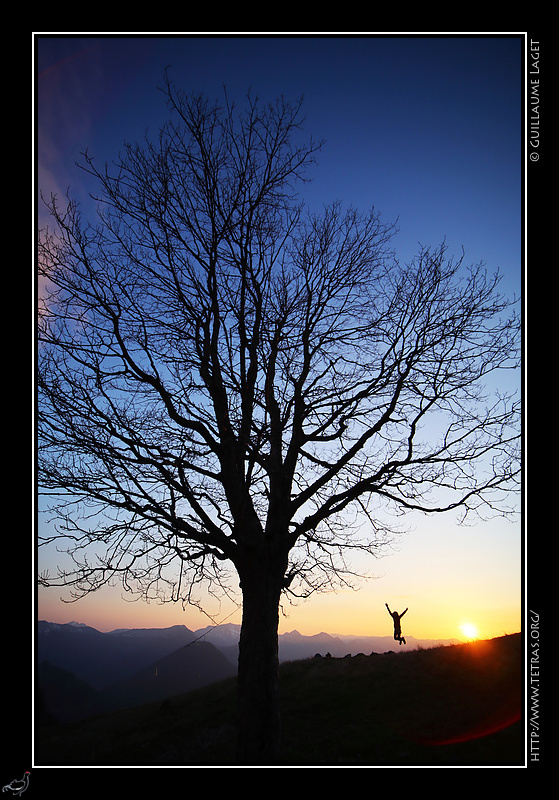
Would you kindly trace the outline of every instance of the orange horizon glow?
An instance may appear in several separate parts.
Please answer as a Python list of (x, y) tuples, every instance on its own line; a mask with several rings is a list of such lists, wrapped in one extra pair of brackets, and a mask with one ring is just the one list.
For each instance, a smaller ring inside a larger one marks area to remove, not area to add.
[[(425, 527), (399, 537), (394, 545), (355, 564), (355, 571), (368, 577), (358, 581), (352, 589), (345, 588), (336, 592), (317, 593), (293, 606), (283, 597), (279, 617), (280, 634), (296, 630), (303, 635), (311, 636), (322, 632), (350, 636), (393, 636), (393, 623), (385, 608), (386, 602), (394, 612), (409, 608), (402, 620), (402, 635), (417, 639), (466, 641), (467, 637), (461, 627), (467, 623), (475, 625), (477, 639), (490, 639), (522, 631), (522, 551), (519, 527), (499, 520), (470, 527), (456, 527), (435, 519)], [(206, 615), (193, 606), (182, 607), (180, 603), (147, 603), (117, 587), (105, 587), (73, 603), (62, 603), (59, 596), (68, 597), (68, 591), (60, 588), (38, 588), (38, 618), (53, 622), (81, 622), (104, 632), (122, 628), (163, 628), (181, 624), (194, 631), (210, 625), (229, 623), (240, 624), (242, 620), (241, 595), (222, 603), (209, 597), (203, 600)], [(55, 573), (54, 562), (43, 564)]]
[[(408, 611), (402, 620), (403, 635), (415, 639), (469, 641), (477, 639), (488, 639), (519, 632), (522, 628), (520, 606), (495, 610), (477, 607), (466, 617), (464, 613), (465, 602), (450, 603), (445, 607), (427, 602), (419, 597), (385, 597), (375, 588), (352, 592), (344, 592), (321, 595), (298, 606), (283, 605), (280, 611), (279, 634), (296, 631), (303, 635), (310, 636), (324, 632), (333, 635), (372, 636), (392, 636), (393, 626), (384, 605), (387, 600), (392, 609), (401, 612), (408, 606)], [(164, 604), (124, 601), (118, 588), (97, 592), (73, 603), (61, 603), (59, 591), (43, 589), (39, 596), (37, 619), (62, 624), (77, 621), (103, 632), (124, 628), (164, 628), (179, 624), (195, 631), (207, 626), (231, 623), (242, 624), (242, 609), (231, 605), (217, 609), (209, 609), (211, 616), (205, 615), (193, 607), (182, 608), (180, 604)], [(474, 632), (473, 623), (466, 620), (476, 620)]]

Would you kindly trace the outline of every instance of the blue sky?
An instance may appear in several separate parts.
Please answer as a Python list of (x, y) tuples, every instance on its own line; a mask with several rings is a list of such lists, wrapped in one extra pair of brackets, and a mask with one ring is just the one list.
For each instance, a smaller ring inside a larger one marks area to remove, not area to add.
[(124, 139), (142, 138), (146, 126), (153, 133), (166, 115), (164, 98), (158, 90), (166, 64), (173, 79), (184, 88), (220, 98), (224, 83), (230, 95), (242, 102), (248, 89), (266, 100), (282, 94), (291, 100), (304, 96), (308, 133), (326, 141), (308, 198), (317, 204), (335, 199), (367, 209), (373, 203), (387, 220), (400, 218), (399, 254), (407, 259), (416, 251), (418, 242), (436, 244), (445, 236), (452, 251), (465, 247), (468, 260), (499, 264), (519, 281), (520, 255), (522, 153), (522, 38), (487, 37), (302, 37), (180, 37), (176, 38), (70, 37), (40, 39), (38, 49), (38, 89), (40, 134), (50, 144), (50, 159), (39, 162), (65, 190), (67, 183), (79, 190), (83, 177), (72, 168), (78, 152), (86, 147), (101, 161), (111, 158)]
[[(176, 85), (220, 99), (225, 84), (230, 97), (242, 103), (248, 89), (267, 102), (282, 94), (291, 101), (303, 96), (307, 134), (326, 141), (304, 197), (315, 208), (336, 199), (365, 210), (374, 205), (387, 223), (398, 218), (400, 231), (394, 242), (398, 258), (408, 262), (422, 245), (436, 246), (445, 238), (451, 255), (459, 256), (464, 248), (466, 263), (483, 261), (490, 270), (500, 268), (509, 294), (522, 290), (523, 66), (524, 38), (520, 36), (388, 36), (125, 36), (39, 37), (37, 49), (37, 181), (42, 192), (71, 190), (88, 208), (86, 176), (73, 165), (86, 147), (100, 164), (116, 155), (124, 140), (142, 139), (145, 129), (154, 134), (166, 116), (164, 96), (158, 91), (166, 65)], [(384, 601), (423, 608), (415, 620), (417, 636), (453, 636), (448, 619), (436, 624), (437, 610), (450, 602), (457, 620), (470, 613), (480, 628), (493, 635), (520, 629), (521, 546), (519, 525), (499, 522), (463, 531), (451, 519), (432, 525), (422, 520), (396, 551), (371, 567), (380, 576), (357, 593), (315, 600), (293, 613), (284, 628), (312, 633), (326, 628), (329, 619), (338, 629), (345, 619), (348, 634), (360, 608), (370, 609), (369, 622), (358, 622), (375, 634), (384, 623)], [(88, 606), (43, 606), (47, 620), (55, 613), (95, 624), (93, 599)], [(168, 609), (159, 618), (150, 606), (144, 617), (157, 626), (181, 622), (195, 628), (197, 623), (177, 610), (171, 623)], [(113, 627), (125, 626), (133, 613), (124, 609)], [(406, 618), (411, 629), (414, 623), (411, 613)]]

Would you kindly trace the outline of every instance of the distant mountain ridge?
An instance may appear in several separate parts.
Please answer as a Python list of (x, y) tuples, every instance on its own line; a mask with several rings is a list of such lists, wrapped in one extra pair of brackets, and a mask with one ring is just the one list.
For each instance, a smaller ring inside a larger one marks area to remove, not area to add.
[[(59, 624), (41, 620), (37, 626), (37, 672), (39, 689), (46, 716), (61, 721), (68, 721), (181, 694), (234, 675), (237, 667), (240, 625), (228, 624), (206, 627), (193, 632), (182, 624), (166, 628), (118, 629), (105, 633), (79, 622)], [(381, 653), (399, 649), (391, 636), (359, 636), (333, 635), (323, 632), (309, 636), (295, 630), (279, 635), (279, 661), (295, 661), (319, 655), (338, 658), (360, 654)], [(406, 636), (407, 646), (401, 650), (455, 643), (457, 640), (420, 640)]]
[(37, 628), (37, 664), (47, 661), (53, 666), (69, 671), (98, 690), (102, 690), (192, 642), (196, 636), (187, 627), (178, 625), (162, 629), (133, 629), (103, 633), (94, 628), (74, 623), (61, 624), (39, 621)]
[[(383, 653), (390, 649), (399, 650), (424, 648), (458, 643), (459, 639), (417, 639), (411, 636), (406, 636), (406, 646), (402, 647), (394, 641), (392, 636), (333, 634), (322, 632), (311, 635), (302, 634), (296, 630), (278, 635), (280, 661), (294, 660), (310, 657), (318, 654), (325, 656), (328, 651), (332, 657), (340, 657), (362, 653), (369, 654), (373, 652)], [(209, 641), (220, 649), (226, 650), (232, 646), (237, 647), (240, 635), (240, 625), (229, 623), (221, 626), (208, 626), (193, 633), (196, 638), (203, 636), (205, 641)]]
[(85, 625), (73, 623), (62, 624), (39, 621), (37, 628), (37, 672), (39, 695), (38, 707), (42, 709), (44, 719), (64, 722), (82, 719), (93, 715), (165, 698), (201, 687), (235, 674), (235, 666), (214, 645), (197, 640), (196, 635), (185, 626), (180, 625), (159, 629), (127, 629), (104, 633)]

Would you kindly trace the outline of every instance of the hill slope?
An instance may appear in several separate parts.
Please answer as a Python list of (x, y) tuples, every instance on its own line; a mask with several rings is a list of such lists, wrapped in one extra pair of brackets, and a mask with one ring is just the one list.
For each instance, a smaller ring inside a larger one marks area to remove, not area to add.
[(107, 693), (118, 698), (123, 706), (131, 706), (168, 698), (232, 676), (236, 670), (225, 656), (209, 643), (199, 641), (181, 648), (143, 669), (108, 687)]
[[(283, 712), (284, 764), (313, 766), (346, 765), (492, 765), (519, 765), (524, 763), (524, 729), (520, 719), (522, 700), (522, 642), (520, 634), (487, 641), (395, 654), (313, 659), (282, 664), (280, 672)], [(225, 766), (234, 764), (236, 679), (232, 678), (167, 700), (68, 725), (43, 727), (37, 732), (35, 754), (36, 765), (98, 765), (102, 766), (195, 765)]]

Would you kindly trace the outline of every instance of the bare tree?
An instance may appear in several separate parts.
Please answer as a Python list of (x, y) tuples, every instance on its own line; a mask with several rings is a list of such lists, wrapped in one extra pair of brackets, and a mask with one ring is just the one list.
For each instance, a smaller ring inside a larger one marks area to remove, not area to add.
[(83, 225), (77, 205), (48, 201), (55, 227), (39, 236), (39, 268), (49, 288), (39, 322), (38, 409), (39, 483), (61, 523), (57, 533), (73, 556), (75, 569), (40, 578), (46, 584), (68, 584), (78, 596), (118, 577), (125, 587), (169, 599), (196, 602), (194, 590), (202, 581), (231, 592), (231, 572), (241, 587), (243, 611), (238, 670), (240, 763), (274, 763), (279, 751), (278, 618), (282, 593), (307, 594), (343, 576), (344, 556), (354, 550), (374, 551), (390, 527), (382, 512), (504, 511), (518, 473), (517, 405), (499, 389), (498, 373), (517, 366), (518, 327), (511, 303), (498, 292), (498, 277), (448, 258), (444, 247), (421, 249), (411, 265), (401, 266), (389, 250), (393, 233), (375, 211), (365, 215), (333, 204), (317, 215), (307, 214), (295, 193), (319, 147), (302, 139), (300, 109), (281, 101), (264, 108), (251, 100), (241, 114), (226, 101), (222, 107), (183, 94), (167, 83), (170, 118), (156, 141), (126, 146), (117, 163), (99, 170), (86, 153), (83, 166), (99, 182), (99, 221)]

